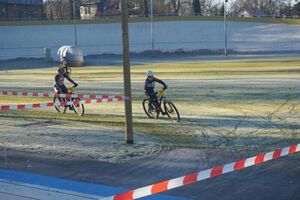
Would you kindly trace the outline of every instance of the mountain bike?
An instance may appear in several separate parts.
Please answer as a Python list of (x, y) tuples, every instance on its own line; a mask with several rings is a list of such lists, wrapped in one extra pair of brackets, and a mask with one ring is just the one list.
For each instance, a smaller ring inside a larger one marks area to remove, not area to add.
[(156, 93), (158, 100), (159, 105), (155, 105), (158, 103), (152, 102), (151, 103), (149, 96), (146, 96), (142, 103), (143, 104), (143, 108), (147, 116), (152, 119), (157, 118), (158, 118), (161, 113), (161, 111), (165, 112), (168, 117), (170, 120), (180, 122), (180, 116), (179, 112), (173, 102), (165, 96), (165, 90), (161, 89)]
[[(70, 109), (68, 110), (72, 111), (80, 116), (83, 116), (85, 111), (84, 106), (83, 104), (79, 104), (73, 101), (75, 101), (79, 102), (81, 99), (76, 97), (76, 98), (57, 97), (56, 97), (56, 95), (53, 100), (54, 103), (60, 102), (58, 103), (67, 102), (73, 102), (73, 104), (71, 105), (64, 105), (66, 106), (56, 105), (54, 106), (56, 110), (60, 113), (66, 113), (67, 110)], [(74, 90), (74, 87), (70, 87), (72, 88), (68, 88), (68, 90), (67, 94), (73, 94)], [(61, 91), (56, 91), (56, 94), (61, 94)]]

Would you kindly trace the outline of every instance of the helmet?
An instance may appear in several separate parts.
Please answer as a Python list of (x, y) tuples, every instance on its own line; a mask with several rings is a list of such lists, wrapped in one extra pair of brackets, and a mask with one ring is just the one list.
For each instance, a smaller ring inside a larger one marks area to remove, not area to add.
[(58, 68), (58, 73), (61, 74), (65, 72), (65, 70), (61, 67)]
[(146, 74), (148, 76), (154, 76), (154, 74), (152, 70), (148, 70)]

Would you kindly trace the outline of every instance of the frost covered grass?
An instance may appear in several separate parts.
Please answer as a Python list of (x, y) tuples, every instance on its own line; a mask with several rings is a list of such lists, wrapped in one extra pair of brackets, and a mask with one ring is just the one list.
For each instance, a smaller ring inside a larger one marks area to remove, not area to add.
[[(124, 140), (124, 102), (102, 104), (86, 105), (86, 114), (81, 118), (70, 111), (66, 114), (59, 114), (53, 108), (22, 111), (10, 111), (0, 112), (1, 134), (1, 141), (6, 142), (6, 146), (17, 150), (52, 153), (58, 156), (70, 155), (100, 160), (119, 161), (123, 159), (137, 158), (154, 154), (164, 150), (178, 147), (199, 148), (222, 148), (238, 150), (260, 150), (292, 144), (300, 141), (300, 127), (298, 123), (300, 118), (300, 61), (261, 62), (192, 63), (174, 63), (154, 64), (150, 66), (135, 66), (131, 68), (132, 75), (133, 117), (136, 142), (134, 148), (127, 149)], [(143, 85), (147, 68), (153, 69), (156, 75), (167, 83), (169, 87), (167, 94), (174, 102), (181, 114), (182, 119), (181, 123), (174, 123), (163, 117), (155, 120), (148, 119), (143, 110), (141, 102), (144, 97)], [(122, 67), (89, 66), (81, 68), (74, 68), (72, 78), (79, 83), (78, 93), (112, 95), (123, 95), (123, 82)], [(0, 72), (0, 80), (1, 90), (7, 90), (51, 92), (56, 68), (12, 70), (5, 74)], [(15, 97), (0, 96), (0, 104), (32, 102), (45, 102), (52, 100), (47, 98)], [(107, 146), (111, 147), (108, 156), (104, 153)]]

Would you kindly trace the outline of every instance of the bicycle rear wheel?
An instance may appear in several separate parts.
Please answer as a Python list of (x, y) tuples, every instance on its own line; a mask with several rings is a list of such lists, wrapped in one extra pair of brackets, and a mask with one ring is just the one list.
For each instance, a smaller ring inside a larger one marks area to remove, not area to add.
[[(67, 106), (64, 106), (56, 105), (54, 106), (57, 111), (57, 112), (61, 113), (65, 113), (67, 108)], [(60, 97), (54, 97), (53, 102), (58, 104), (59, 103), (60, 105), (60, 103), (65, 101), (65, 99)]]
[(174, 121), (180, 122), (180, 115), (176, 107), (172, 102), (169, 101), (164, 103), (164, 108), (167, 115), (169, 119), (172, 119), (170, 120)]
[[(82, 104), (77, 104), (73, 103), (72, 107), (73, 107), (74, 112), (80, 116), (83, 116), (84, 114), (85, 108), (84, 110), (84, 105)], [(75, 98), (71, 101), (80, 101), (80, 99), (79, 98)]]
[(152, 119), (156, 118), (156, 117), (158, 114), (156, 110), (154, 105), (152, 103), (151, 104), (149, 99), (148, 99), (144, 99), (142, 105), (143, 103), (143, 108), (147, 116)]

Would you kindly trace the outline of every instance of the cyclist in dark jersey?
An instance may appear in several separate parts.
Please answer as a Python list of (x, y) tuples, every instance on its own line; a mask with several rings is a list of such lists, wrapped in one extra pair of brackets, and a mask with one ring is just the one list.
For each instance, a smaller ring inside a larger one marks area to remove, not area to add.
[(162, 111), (161, 106), (160, 108), (159, 104), (155, 91), (154, 92), (155, 82), (157, 82), (164, 86), (163, 87), (164, 90), (167, 89), (167, 85), (161, 80), (155, 77), (153, 71), (149, 70), (146, 75), (147, 75), (147, 77), (145, 81), (144, 88), (144, 89), (146, 93), (149, 97), (150, 98), (150, 102), (152, 103), (154, 102), (160, 110), (160, 111), (164, 116), (166, 113)]
[(61, 93), (66, 94), (67, 92), (67, 88), (64, 84), (64, 79), (66, 79), (74, 85), (74, 87), (76, 87), (79, 85), (71, 79), (65, 71), (64, 68), (60, 67), (58, 68), (58, 72), (56, 76), (55, 77), (55, 82), (54, 89), (56, 92), (60, 91)]

